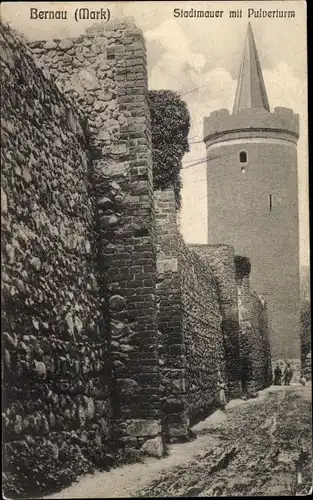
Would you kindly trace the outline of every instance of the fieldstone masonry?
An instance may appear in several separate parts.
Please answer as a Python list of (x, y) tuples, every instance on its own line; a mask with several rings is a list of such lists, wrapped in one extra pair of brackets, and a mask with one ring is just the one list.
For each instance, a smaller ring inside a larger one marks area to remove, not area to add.
[(43, 74), (30, 50), (5, 27), (1, 25), (1, 73), (2, 77), (1, 106), (1, 157), (2, 163), (1, 180), (2, 342), (2, 364), (4, 407), (3, 411), (4, 467), (20, 485), (27, 483), (30, 489), (36, 489), (36, 480), (40, 474), (44, 474), (48, 485), (86, 470), (87, 457), (104, 464), (110, 464), (112, 407), (110, 399), (111, 381), (108, 334), (104, 320), (107, 302), (100, 286), (101, 282), (96, 261), (98, 239), (94, 224), (94, 208), (88, 180), (87, 141), (83, 117), (71, 98), (65, 98), (55, 84)]
[(236, 280), (236, 272), (233, 247), (226, 245), (189, 245), (190, 248), (197, 252), (202, 259), (212, 268), (217, 284), (219, 292), (219, 300), (222, 317), (222, 326), (226, 359), (228, 386), (229, 397), (238, 397), (241, 393), (240, 349), (239, 344), (239, 321), (238, 304)]
[(187, 372), (186, 380), (187, 386), (188, 415), (191, 426), (204, 418), (218, 406), (218, 399), (219, 393), (217, 383), (219, 370), (223, 379), (227, 382), (227, 375), (224, 345), (224, 336), (222, 326), (222, 317), (217, 283), (211, 268), (195, 252), (190, 250), (180, 238), (179, 243), (179, 260), (181, 280), (181, 287), (183, 314), (183, 330), (186, 346)]
[(240, 345), (240, 354), (242, 381), (244, 392), (253, 393), (266, 387), (271, 384), (272, 376), (272, 371), (267, 320), (267, 313), (266, 302), (260, 297), (250, 288), (249, 277), (251, 267), (247, 258), (237, 257), (236, 262), (236, 278), (238, 293), (238, 304), (240, 331), (239, 339)]
[[(130, 19), (116, 24), (98, 25), (76, 39), (32, 42), (28, 45), (5, 26), (1, 26), (2, 109), (1, 129), (2, 177), (1, 181), (2, 255), (2, 372), (4, 383), (4, 442), (6, 479), (35, 490), (44, 476), (45, 485), (56, 485), (87, 471), (90, 463), (111, 466), (115, 451), (124, 447), (162, 457), (164, 442), (189, 438), (190, 426), (213, 410), (218, 404), (217, 371), (227, 380), (229, 398), (241, 394), (242, 375), (240, 361), (244, 349), (252, 361), (250, 380), (256, 390), (267, 384), (268, 351), (265, 309), (244, 280), (238, 279), (232, 247), (224, 245), (186, 247), (178, 231), (174, 189), (153, 192), (151, 129), (147, 95), (147, 70), (144, 38)], [(251, 316), (252, 330), (245, 329)]]

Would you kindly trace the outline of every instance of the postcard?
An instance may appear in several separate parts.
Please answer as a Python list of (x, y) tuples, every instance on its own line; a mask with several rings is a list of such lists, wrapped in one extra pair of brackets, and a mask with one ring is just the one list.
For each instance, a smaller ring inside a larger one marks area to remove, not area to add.
[(307, 14), (305, 1), (180, 1), (36, 2), (1, 2), (1, 255), (3, 443), (3, 494), (5, 498), (88, 498), (266, 496), (309, 495), (312, 491), (311, 342), (308, 158)]

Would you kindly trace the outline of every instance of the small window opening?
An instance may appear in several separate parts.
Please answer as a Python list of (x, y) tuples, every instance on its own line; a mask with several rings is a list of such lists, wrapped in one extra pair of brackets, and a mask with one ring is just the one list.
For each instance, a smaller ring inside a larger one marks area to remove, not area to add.
[(239, 159), (240, 163), (247, 163), (247, 153), (245, 151), (241, 151), (239, 154)]
[(269, 198), (269, 210), (271, 213), (272, 209), (272, 196), (270, 193)]
[(244, 174), (246, 173), (246, 168), (247, 167), (243, 166), (241, 168), (241, 173)]

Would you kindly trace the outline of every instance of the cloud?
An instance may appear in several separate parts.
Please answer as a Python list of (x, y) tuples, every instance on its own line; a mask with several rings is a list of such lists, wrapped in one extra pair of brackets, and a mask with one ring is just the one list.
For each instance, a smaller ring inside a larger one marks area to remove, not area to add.
[[(212, 110), (229, 104), (229, 96), (234, 89), (235, 84), (229, 72), (224, 68), (217, 67), (209, 71), (205, 71), (207, 61), (205, 55), (200, 52), (196, 52), (191, 49), (192, 41), (185, 33), (179, 23), (173, 19), (169, 19), (153, 30), (145, 32), (148, 53), (151, 45), (157, 40), (161, 48), (158, 60), (154, 57), (154, 64), (149, 66), (149, 88), (154, 89), (170, 89), (181, 93), (182, 98), (186, 101), (192, 118), (192, 125), (197, 127), (197, 131), (202, 129), (202, 118)], [(190, 135), (194, 135), (196, 130), (192, 130)]]
[(203, 54), (194, 52), (189, 47), (190, 41), (178, 23), (173, 19), (169, 19), (153, 30), (145, 32), (148, 54), (149, 48), (156, 40), (162, 47), (163, 53), (157, 62), (149, 70), (149, 86), (154, 89), (169, 88), (178, 91), (185, 91), (197, 81), (197, 76), (200, 75), (206, 61)]
[(187, 103), (191, 118), (191, 127), (189, 136), (190, 150), (184, 157), (184, 167), (199, 161), (199, 165), (187, 168), (182, 172), (183, 188), (182, 192), (183, 202), (181, 217), (182, 231), (187, 241), (191, 241), (206, 242), (206, 198), (205, 163), (203, 159), (206, 155), (205, 147), (202, 141), (203, 135), (203, 117), (209, 115), (213, 110), (231, 106), (236, 84), (231, 75), (225, 68), (218, 67), (205, 71), (208, 66), (206, 56), (201, 52), (192, 50), (192, 39), (187, 36), (180, 24), (173, 19), (164, 22), (156, 28), (145, 33), (148, 53), (150, 46), (157, 41), (161, 49), (159, 58), (149, 67), (149, 88), (154, 89), (162, 89), (166, 88), (180, 92), (183, 100)]
[[(166, 88), (178, 91), (186, 102), (191, 116), (191, 127), (189, 136), (190, 152), (185, 155), (183, 163), (185, 168), (182, 173), (183, 186), (182, 194), (181, 229), (186, 241), (190, 242), (207, 243), (207, 205), (206, 166), (204, 159), (206, 155), (205, 147), (202, 141), (203, 137), (203, 117), (218, 109), (227, 108), (231, 111), (236, 87), (236, 81), (229, 70), (219, 66), (219, 61), (215, 61), (215, 65), (212, 69), (212, 59), (208, 65), (208, 59), (204, 52), (193, 50), (195, 45), (191, 36), (173, 19), (165, 21), (156, 28), (145, 33), (148, 52), (150, 47), (157, 42), (159, 49), (159, 57), (154, 53), (154, 63), (149, 66), (149, 85), (151, 89), (162, 89)], [(300, 236), (303, 241), (308, 241), (307, 170), (302, 166), (307, 160), (306, 139), (307, 120), (304, 104), (306, 100), (307, 91), (305, 79), (300, 80), (295, 74), (293, 69), (285, 61), (280, 61), (269, 69), (264, 70), (263, 73), (271, 108), (278, 106), (290, 107), (301, 114), (301, 128), (302, 132), (299, 142), (298, 151), (300, 170), (299, 180), (300, 218)], [(198, 165), (190, 166), (194, 163)]]
[(306, 82), (297, 78), (292, 70), (286, 62), (279, 62), (273, 70), (264, 70), (263, 74), (271, 107), (280, 106), (284, 105), (286, 107), (290, 107), (296, 112), (303, 109), (303, 103), (306, 99)]

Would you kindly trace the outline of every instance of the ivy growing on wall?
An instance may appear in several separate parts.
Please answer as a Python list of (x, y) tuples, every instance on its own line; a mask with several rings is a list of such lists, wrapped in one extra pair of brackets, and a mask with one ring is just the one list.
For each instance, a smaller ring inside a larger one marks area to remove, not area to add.
[(244, 277), (249, 276), (249, 275), (251, 271), (251, 265), (250, 261), (247, 257), (241, 256), (236, 255), (234, 259), (235, 263), (236, 273), (237, 278), (241, 279)]
[(178, 209), (181, 203), (181, 196), (180, 191), (182, 185), (180, 171), (182, 167), (182, 159), (185, 153), (189, 151), (188, 138), (187, 140), (190, 127), (190, 115), (186, 103), (175, 92), (167, 90), (161, 90), (157, 91), (149, 91), (149, 104), (151, 119), (153, 155), (153, 176), (155, 189), (163, 189), (173, 185)]

